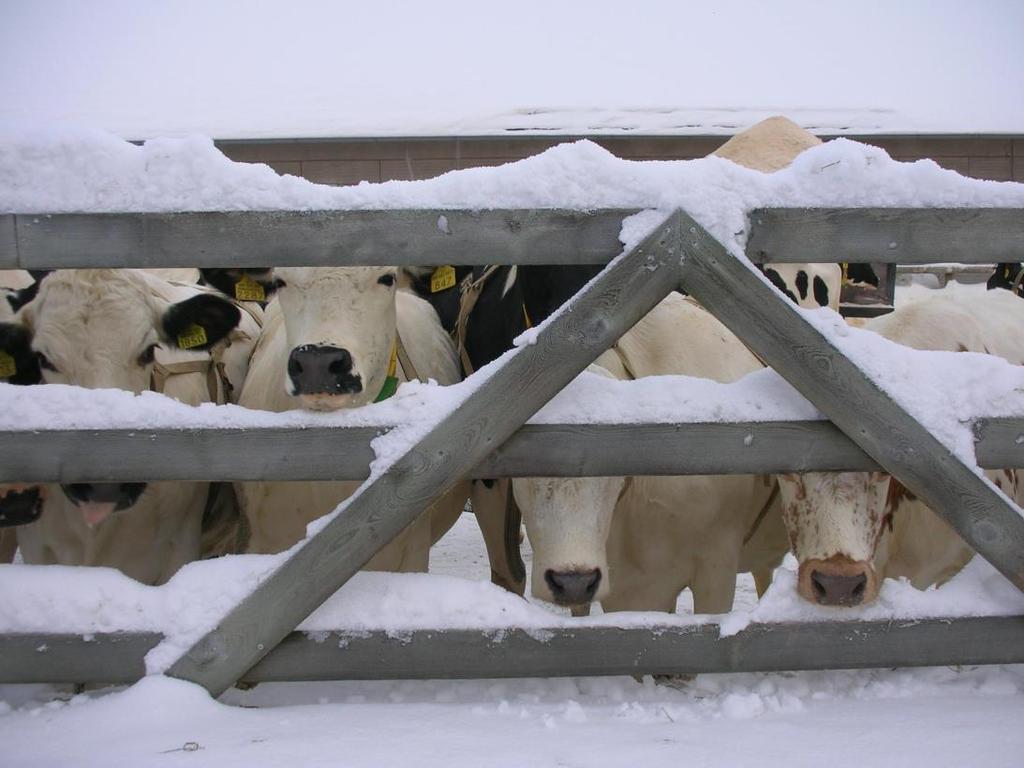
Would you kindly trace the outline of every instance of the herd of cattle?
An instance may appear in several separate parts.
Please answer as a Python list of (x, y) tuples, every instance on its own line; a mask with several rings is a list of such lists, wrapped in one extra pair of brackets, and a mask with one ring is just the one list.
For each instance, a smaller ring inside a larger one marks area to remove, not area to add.
[[(7, 295), (0, 299), (0, 380), (13, 384), (58, 383), (141, 392), (153, 389), (189, 404), (218, 402), (277, 412), (298, 408), (325, 411), (357, 407), (390, 397), (400, 380), (423, 379), (449, 385), (500, 355), (522, 331), (547, 317), (594, 275), (595, 268), (533, 267), (406, 269), (378, 267), (280, 268), (273, 270), (86, 270), (0, 274)], [(485, 541), (494, 582), (522, 595), (526, 581), (518, 551), (521, 518), (533, 549), (533, 595), (583, 613), (596, 600), (607, 610), (674, 610), (679, 592), (689, 587), (697, 613), (724, 613), (732, 607), (737, 574), (750, 571), (761, 594), (787, 551), (799, 558), (798, 592), (814, 603), (843, 606), (870, 602), (885, 577), (905, 577), (921, 589), (953, 576), (974, 554), (951, 529), (895, 480), (882, 473), (831, 473), (794, 475), (497, 479), (457, 483), (366, 565), (376, 570), (427, 571), (429, 548), (447, 532), (470, 500)], [(146, 584), (162, 584), (188, 561), (233, 552), (275, 553), (303, 538), (307, 526), (354, 492), (358, 482), (240, 482), (236, 483), (75, 483), (57, 486), (11, 485), (0, 487), (0, 562), (9, 562), (18, 548), (25, 563), (111, 566)], [(731, 332), (690, 298), (673, 293), (592, 364), (589, 372), (621, 381), (669, 373), (733, 382), (763, 365)], [(866, 327), (910, 348), (989, 353), (1024, 365), (1024, 303), (1010, 290), (996, 290), (972, 299), (938, 298), (919, 301), (866, 323)], [(776, 171), (818, 139), (777, 117), (734, 137), (716, 154), (759, 170)], [(768, 278), (802, 306), (838, 306), (839, 266), (786, 265), (767, 269)], [(1024, 490), (1012, 470), (987, 473), (1004, 492), (1021, 503)]]

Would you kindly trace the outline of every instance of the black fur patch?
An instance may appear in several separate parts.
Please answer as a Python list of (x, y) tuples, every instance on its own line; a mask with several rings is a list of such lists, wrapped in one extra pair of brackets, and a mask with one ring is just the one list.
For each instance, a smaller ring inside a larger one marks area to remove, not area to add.
[(847, 263), (846, 276), (851, 282), (869, 284), (875, 287), (879, 287), (879, 278), (870, 264), (866, 263)]
[(788, 286), (775, 269), (767, 268), (762, 270), (763, 272), (770, 282), (793, 302), (797, 304), (799, 303), (795, 295), (790, 291)]
[(205, 331), (207, 343), (196, 348), (207, 349), (228, 335), (239, 324), (242, 312), (231, 302), (210, 294), (199, 294), (181, 302), (171, 305), (165, 312), (162, 319), (161, 328), (165, 341), (169, 341), (172, 345), (177, 346), (179, 336), (187, 332), (192, 325), (198, 325)]
[(820, 276), (815, 276), (813, 282), (813, 288), (815, 300), (821, 307), (827, 307), (829, 303), (829, 293), (827, 285)]
[(37, 357), (31, 348), (31, 336), (28, 330), (21, 325), (10, 323), (0, 323), (0, 350), (13, 359), (15, 367), (14, 375), (0, 380), (6, 383), (21, 385), (41, 384), (42, 378)]
[(797, 290), (801, 299), (802, 300), (806, 299), (808, 294), (808, 276), (806, 270), (798, 270), (795, 282)]

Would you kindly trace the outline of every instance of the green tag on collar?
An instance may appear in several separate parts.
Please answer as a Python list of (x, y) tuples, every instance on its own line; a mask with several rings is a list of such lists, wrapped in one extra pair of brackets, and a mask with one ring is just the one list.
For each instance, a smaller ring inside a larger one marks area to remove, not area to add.
[(4, 379), (12, 377), (17, 373), (17, 367), (14, 357), (7, 353), (0, 351), (0, 379)]
[(393, 396), (396, 392), (400, 383), (396, 376), (388, 376), (379, 394), (373, 402), (381, 402)]

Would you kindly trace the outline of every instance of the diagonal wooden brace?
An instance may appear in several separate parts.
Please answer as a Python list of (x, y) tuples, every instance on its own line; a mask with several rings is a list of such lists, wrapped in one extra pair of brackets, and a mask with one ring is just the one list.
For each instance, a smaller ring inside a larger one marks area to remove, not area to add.
[(645, 241), (612, 263), (577, 295), (568, 310), (559, 312), (539, 329), (534, 343), (520, 349), (465, 399), (458, 409), (435, 427), (382, 474), (363, 485), (338, 515), (301, 547), (168, 670), (169, 675), (198, 683), (216, 695), (227, 689), (357, 572), (370, 558), (416, 518), (433, 499), (463, 477), (679, 284), (679, 214), (672, 214)]
[(799, 311), (748, 266), (738, 260), (698, 224), (683, 213), (682, 287), (724, 323), (751, 349), (813, 403), (858, 446), (950, 524), (965, 541), (1013, 583), (1024, 591), (1024, 520), (1021, 511), (943, 445), (930, 432), (895, 402), (801, 315)]

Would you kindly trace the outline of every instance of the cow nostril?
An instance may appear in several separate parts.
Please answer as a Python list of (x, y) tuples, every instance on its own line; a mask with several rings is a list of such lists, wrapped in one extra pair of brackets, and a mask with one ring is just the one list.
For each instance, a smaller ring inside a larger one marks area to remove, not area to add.
[(329, 372), (337, 376), (342, 376), (349, 373), (352, 367), (351, 355), (346, 349), (337, 350), (336, 356), (331, 361), (328, 367)]
[(824, 601), (827, 593), (827, 591), (821, 580), (821, 576), (820, 572), (814, 571), (811, 576), (811, 580), (816, 600), (820, 603)]
[(290, 376), (294, 377), (299, 375), (303, 372), (303, 368), (300, 362), (293, 356), (289, 358), (288, 365), (288, 372)]
[(852, 591), (852, 595), (859, 603), (863, 596), (866, 586), (866, 576), (861, 576), (859, 581)]

